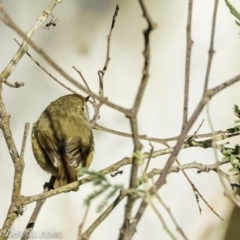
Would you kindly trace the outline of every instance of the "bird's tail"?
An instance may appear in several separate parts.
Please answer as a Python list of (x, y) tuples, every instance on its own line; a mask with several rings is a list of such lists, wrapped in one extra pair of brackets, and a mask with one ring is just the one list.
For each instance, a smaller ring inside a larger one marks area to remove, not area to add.
[[(76, 169), (73, 167), (71, 167), (67, 164), (61, 164), (58, 168), (58, 175), (55, 182), (54, 186), (55, 188), (60, 187), (78, 180), (78, 177)], [(72, 191), (77, 191), (79, 190), (79, 186), (76, 188), (72, 189)]]

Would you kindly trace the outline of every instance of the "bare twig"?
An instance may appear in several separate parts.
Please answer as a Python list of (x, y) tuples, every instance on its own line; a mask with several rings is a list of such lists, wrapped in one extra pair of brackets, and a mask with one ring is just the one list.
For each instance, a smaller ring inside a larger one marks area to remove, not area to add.
[[(141, 150), (142, 146), (139, 140), (138, 135), (138, 130), (137, 115), (145, 90), (149, 77), (150, 52), (150, 35), (152, 31), (155, 27), (155, 25), (152, 21), (150, 16), (144, 3), (143, 0), (138, 0), (145, 19), (148, 25), (146, 29), (145, 29), (143, 33), (144, 39), (144, 49), (143, 53), (144, 59), (144, 66), (143, 66), (141, 82), (139, 86), (137, 94), (134, 102), (132, 110), (131, 108), (132, 115), (130, 118), (131, 130), (132, 130), (134, 146), (134, 151), (135, 153)], [(122, 226), (120, 231), (119, 240), (127, 240), (132, 238), (133, 230), (129, 228), (130, 221), (131, 217), (131, 213), (134, 202), (133, 196), (132, 198), (131, 194), (128, 198), (125, 210), (124, 222)], [(135, 188), (137, 184), (138, 160), (135, 156), (133, 159), (133, 164), (131, 169), (131, 173), (129, 185), (129, 188)]]
[[(222, 220), (223, 220), (219, 215), (208, 203), (203, 196), (196, 187), (191, 180), (187, 174), (183, 169), (182, 172), (190, 185), (193, 191), (194, 195), (196, 199), (197, 204), (199, 209), (200, 214), (202, 210), (199, 203), (199, 196), (203, 201), (210, 209), (211, 210), (212, 210), (214, 214)], [(204, 120), (202, 122), (196, 131), (193, 136), (195, 135), (202, 125)], [(177, 163), (180, 167), (180, 163), (177, 158), (176, 161)], [(189, 138), (187, 141), (189, 142), (192, 138)], [(214, 150), (216, 151), (215, 147)]]
[(19, 88), (24, 86), (24, 83), (23, 82), (19, 83), (20, 82), (16, 82), (13, 84), (11, 83), (6, 80), (3, 82), (8, 86), (14, 88)]
[[(111, 58), (110, 57), (110, 43), (112, 32), (113, 31), (116, 19), (119, 9), (120, 9), (118, 4), (117, 4), (114, 12), (111, 26), (109, 34), (107, 37), (107, 49), (106, 60), (104, 65), (103, 70), (98, 71), (99, 81), (99, 95), (102, 99), (106, 99), (108, 98), (104, 97), (104, 91), (103, 82), (104, 76), (106, 72), (107, 68)], [(93, 102), (94, 111), (94, 115), (90, 122), (93, 129), (97, 125), (97, 121), (100, 117), (100, 109), (103, 104), (102, 100), (97, 103)]]
[[(107, 49), (106, 60), (101, 74), (102, 76), (102, 80), (103, 80), (105, 73), (107, 69), (109, 63), (111, 59), (110, 56), (110, 44), (112, 32), (114, 28), (118, 12), (120, 8), (118, 4), (117, 3), (115, 10), (112, 20), (110, 31), (108, 36), (107, 37)], [(100, 88), (101, 90), (101, 87)]]
[(150, 161), (152, 157), (153, 151), (154, 153), (154, 148), (152, 144), (151, 143), (150, 141), (149, 143), (150, 147), (151, 147), (149, 156), (147, 162), (146, 166), (145, 167), (144, 172), (146, 173), (150, 163)]
[(207, 90), (208, 86), (209, 78), (212, 62), (213, 56), (215, 52), (214, 47), (214, 42), (215, 32), (216, 20), (218, 5), (219, 0), (215, 0), (213, 14), (212, 22), (211, 35), (210, 44), (208, 54), (209, 54), (208, 57), (207, 69), (206, 72), (205, 81), (203, 95), (206, 90)]
[(189, 0), (188, 3), (188, 14), (186, 32), (186, 37), (187, 43), (186, 50), (185, 69), (185, 74), (184, 99), (183, 118), (182, 129), (184, 128), (188, 120), (188, 113), (189, 95), (189, 91), (190, 73), (191, 53), (193, 42), (191, 37), (191, 33), (192, 15), (192, 10), (193, 0)]
[[(100, 97), (104, 97), (104, 93), (103, 82), (104, 72), (102, 71), (98, 71), (99, 81), (99, 95)], [(109, 59), (110, 61), (110, 58)]]
[[(202, 210), (199, 204), (199, 199), (198, 201), (199, 197), (203, 200), (203, 201), (209, 208), (214, 214), (222, 220), (223, 220), (220, 216), (209, 204), (200, 192), (193, 183), (190, 179), (187, 174), (183, 169), (182, 171), (185, 177), (189, 183), (194, 193), (195, 198), (199, 208), (199, 210), (200, 214)], [(178, 165), (180, 166), (180, 162), (176, 159)]]
[[(86, 87), (89, 91), (90, 92), (92, 92), (88, 84), (87, 83), (87, 82), (84, 77), (80, 70), (78, 70), (74, 65), (73, 68), (76, 72), (77, 70), (77, 72), (80, 76), (84, 83)], [(96, 102), (94, 97), (93, 100), (95, 102)]]
[(192, 139), (195, 138), (195, 137), (197, 133), (200, 129), (201, 128), (204, 121), (204, 118), (201, 123), (197, 129), (194, 133), (187, 141)]
[[(107, 128), (98, 124), (99, 123), (95, 123), (93, 127), (93, 128), (97, 130), (101, 130), (105, 132), (121, 136), (126, 137), (133, 138), (133, 134), (122, 132)], [(156, 142), (164, 144), (171, 141), (177, 141), (179, 137), (179, 136), (168, 138), (163, 138), (165, 139), (150, 137), (145, 134), (143, 135), (138, 135), (139, 139), (144, 140), (150, 141), (152, 142)], [(237, 133), (231, 134), (225, 131), (219, 131), (215, 132), (216, 135), (222, 135), (224, 140), (225, 137), (226, 138), (237, 136), (240, 134), (240, 133)], [(212, 137), (212, 133), (205, 133), (207, 134), (202, 134), (194, 135), (195, 140), (196, 139), (203, 138)], [(192, 138), (193, 135), (187, 135), (186, 138), (186, 140)]]

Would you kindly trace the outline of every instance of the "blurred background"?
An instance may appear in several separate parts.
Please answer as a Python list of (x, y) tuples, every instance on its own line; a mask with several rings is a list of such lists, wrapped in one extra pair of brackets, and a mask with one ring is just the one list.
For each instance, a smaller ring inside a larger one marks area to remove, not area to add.
[[(116, 4), (119, 3), (120, 9), (111, 40), (111, 60), (104, 79), (104, 91), (109, 100), (127, 108), (132, 106), (140, 82), (143, 65), (143, 38), (142, 31), (147, 26), (137, 1), (115, 0), (80, 0), (76, 1), (63, 1), (53, 11), (54, 19), (58, 18), (57, 25), (49, 30), (41, 28), (32, 39), (67, 72), (81, 82), (79, 75), (72, 69), (72, 65), (81, 70), (92, 91), (98, 92), (98, 70), (102, 69), (106, 58), (107, 38)], [(158, 138), (166, 138), (179, 135), (181, 130), (183, 102), (186, 41), (186, 26), (188, 1), (169, 1), (149, 0), (145, 2), (150, 15), (157, 27), (151, 36), (151, 50), (150, 77), (138, 115), (139, 133)], [(221, 221), (200, 199), (202, 211), (200, 215), (193, 192), (182, 173), (170, 174), (165, 185), (158, 192), (172, 212), (176, 220), (189, 239), (199, 240), (232, 239), (237, 238), (224, 237), (233, 206), (225, 196), (223, 188), (216, 173), (212, 172), (199, 174), (194, 170), (188, 170), (187, 173), (195, 185), (208, 202), (225, 221)], [(24, 82), (25, 86), (18, 89), (10, 88), (4, 85), (3, 96), (7, 111), (11, 116), (11, 127), (13, 136), (18, 149), (20, 151), (25, 122), (34, 123), (49, 103), (61, 96), (70, 93), (65, 89), (57, 84), (36, 65), (26, 54), (15, 69), (8, 80), (12, 82)], [(214, 48), (216, 52), (214, 56), (210, 77), (209, 87), (213, 87), (239, 74), (240, 60), (240, 29), (236, 24), (224, 1), (219, 1)], [(82, 221), (85, 210), (84, 200), (94, 189), (91, 183), (81, 186), (80, 191), (63, 194), (47, 199), (35, 225), (35, 230), (60, 229), (63, 234), (62, 239), (76, 239), (79, 225)], [(207, 64), (214, 0), (196, 0), (193, 5), (192, 36), (193, 41), (190, 82), (189, 116), (193, 112), (202, 95)], [(90, 169), (98, 171), (133, 153), (133, 140), (100, 131), (94, 131), (95, 145), (95, 155)], [(212, 99), (209, 106), (211, 118), (215, 130), (224, 130), (234, 126), (233, 104), (239, 104), (240, 83), (238, 83), (223, 91)], [(50, 1), (23, 0), (18, 2), (11, 0), (3, 0), (2, 2), (7, 11), (18, 26), (25, 32), (29, 30)], [(4, 139), (1, 133), (0, 138), (0, 159), (1, 163), (0, 174), (0, 191), (1, 195), (0, 224), (4, 222), (10, 203), (14, 168)], [(22, 189), (22, 195), (27, 196), (41, 193), (44, 182), (48, 181), (50, 176), (37, 165), (32, 152), (29, 134), (25, 156), (25, 166)], [(152, 239), (170, 239), (152, 208), (149, 206), (139, 225), (133, 239), (139, 240)], [(117, 239), (123, 221), (125, 201), (124, 200), (92, 234), (91, 240), (108, 240)], [(0, 70), (4, 69), (19, 48), (13, 38), (21, 42), (21, 38), (13, 31), (0, 22)], [(101, 109), (99, 124), (119, 131), (130, 132), (129, 120), (122, 114), (104, 105)], [(182, 164), (194, 161), (205, 164), (213, 164), (216, 160), (212, 149), (191, 148), (181, 151), (178, 159)], [(27, 206), (23, 215), (16, 220), (13, 228), (20, 230), (24, 229), (36, 203)], [(61, 81), (81, 93), (58, 74), (38, 55), (30, 48), (29, 53), (45, 68)], [(108, 176), (110, 183), (128, 186), (130, 167), (124, 167), (124, 173), (113, 178)], [(88, 228), (98, 215), (96, 211), (97, 206), (102, 200), (103, 196), (93, 201), (84, 229)], [(194, 133), (204, 118), (206, 120), (198, 133), (207, 133), (211, 130), (204, 110), (190, 132)], [(164, 218), (168, 226), (178, 239), (182, 239), (163, 207), (156, 202), (159, 211)], [(151, 160), (149, 169), (163, 167), (168, 155)], [(144, 147), (142, 151), (150, 151), (149, 141), (141, 141)], [(230, 139), (229, 146), (233, 146), (238, 142), (238, 138)], [(232, 5), (240, 9), (239, 1), (231, 0)], [(162, 145), (154, 143), (154, 150), (164, 149)], [(90, 105), (90, 115), (94, 112)], [(223, 169), (228, 170), (231, 166), (227, 166)], [(50, 16), (45, 24), (51, 20)]]

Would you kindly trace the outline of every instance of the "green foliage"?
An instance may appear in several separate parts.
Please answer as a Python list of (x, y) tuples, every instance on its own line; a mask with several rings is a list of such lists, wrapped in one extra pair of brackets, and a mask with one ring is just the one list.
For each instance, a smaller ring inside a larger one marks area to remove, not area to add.
[[(225, 2), (229, 9), (232, 15), (235, 16), (239, 21), (240, 19), (240, 13), (231, 5), (229, 1), (225, 0)], [(240, 26), (240, 22), (236, 21), (235, 21), (238, 26)]]
[(102, 194), (106, 194), (101, 202), (97, 207), (97, 212), (101, 212), (105, 206), (107, 206), (108, 203), (110, 199), (114, 196), (115, 196), (118, 191), (122, 191), (126, 194), (133, 196), (134, 199), (140, 198), (144, 198), (145, 196), (145, 191), (140, 189), (124, 189), (122, 185), (114, 185), (109, 182), (106, 177), (103, 173), (94, 171), (90, 171), (86, 168), (81, 168), (79, 171), (80, 175), (87, 174), (92, 177), (92, 181), (93, 185), (98, 187), (98, 189), (94, 191), (84, 199), (86, 205), (89, 205), (91, 201)]
[[(235, 104), (233, 110), (234, 110), (234, 114), (238, 117), (238, 120), (235, 120), (235, 123), (239, 123), (240, 121), (240, 111), (239, 106)], [(232, 134), (235, 133), (240, 132), (240, 125), (236, 125), (235, 127), (227, 129), (227, 132)]]
[(227, 129), (227, 132), (232, 134), (235, 133), (239, 132), (240, 130), (240, 125), (236, 125), (235, 127)]
[(232, 168), (228, 170), (232, 172), (236, 172), (235, 175), (236, 175), (240, 174), (240, 146), (236, 144), (234, 148), (225, 148), (222, 150), (222, 154), (224, 155), (223, 161), (228, 162), (232, 165)]
[(240, 110), (238, 106), (238, 105), (235, 104), (233, 110), (234, 108), (234, 113), (240, 120)]
[[(235, 175), (236, 175), (240, 174), (240, 147), (237, 143), (234, 148), (223, 148), (222, 151), (221, 151), (224, 156), (223, 161), (225, 162), (229, 162), (232, 166), (232, 168), (228, 170), (232, 172), (236, 172)], [(240, 121), (240, 110), (239, 106), (235, 104), (233, 108), (234, 112), (234, 113), (237, 117), (239, 119), (235, 121), (235, 123), (239, 123)], [(240, 132), (240, 125), (236, 125), (235, 127), (227, 129), (227, 132), (231, 134), (238, 133)]]
[(113, 185), (109, 183), (106, 177), (103, 173), (100, 172), (90, 171), (86, 168), (81, 168), (80, 171), (84, 174), (89, 174), (92, 178), (92, 184), (93, 182), (94, 186), (98, 186), (98, 189), (91, 193), (85, 200), (85, 204), (88, 205), (89, 205), (92, 200), (104, 193), (105, 193), (105, 197), (104, 198), (98, 206), (97, 208), (97, 212), (99, 212), (107, 205), (109, 200), (120, 190), (124, 188), (123, 187), (122, 185)]

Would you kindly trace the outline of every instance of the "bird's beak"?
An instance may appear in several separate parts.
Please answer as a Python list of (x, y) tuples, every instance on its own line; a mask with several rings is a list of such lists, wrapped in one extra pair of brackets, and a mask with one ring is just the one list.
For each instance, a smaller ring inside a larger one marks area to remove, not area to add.
[(90, 95), (86, 97), (85, 98), (85, 102), (89, 102), (88, 101), (90, 97)]

